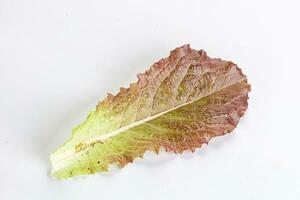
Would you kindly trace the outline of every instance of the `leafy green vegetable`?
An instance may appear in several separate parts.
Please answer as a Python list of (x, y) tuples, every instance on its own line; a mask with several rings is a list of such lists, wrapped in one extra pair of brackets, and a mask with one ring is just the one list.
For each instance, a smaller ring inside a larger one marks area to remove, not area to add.
[(219, 136), (232, 131), (247, 108), (248, 93), (251, 89), (246, 77), (236, 65), (231, 62), (218, 59), (209, 58), (203, 50), (198, 51), (191, 49), (187, 44), (172, 51), (169, 57), (156, 63), (146, 72), (138, 75), (138, 82), (130, 85), (129, 89), (121, 88), (119, 93), (114, 96), (109, 94), (107, 98), (98, 104), (96, 110), (90, 113), (85, 122), (74, 129), (71, 137), (67, 142), (51, 155), (52, 169), (51, 176), (59, 178), (66, 178), (83, 174), (90, 174), (107, 171), (110, 164), (115, 164), (122, 167), (136, 158), (142, 157), (146, 150), (159, 152), (160, 147), (164, 147), (167, 151), (172, 151), (176, 153), (181, 153), (185, 150), (193, 151), (204, 143), (208, 142), (212, 137)]

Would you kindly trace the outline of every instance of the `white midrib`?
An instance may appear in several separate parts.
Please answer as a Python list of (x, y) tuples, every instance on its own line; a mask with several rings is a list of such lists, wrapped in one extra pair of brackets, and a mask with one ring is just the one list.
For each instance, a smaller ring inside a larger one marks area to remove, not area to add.
[(181, 104), (180, 105), (169, 109), (151, 116), (145, 118), (141, 120), (137, 121), (125, 126), (118, 129), (107, 134), (98, 136), (99, 137), (95, 137), (92, 139), (85, 142), (88, 143), (92, 143), (96, 141), (102, 141), (102, 142), (106, 140), (119, 134), (120, 133), (130, 129), (146, 122), (159, 117), (167, 113), (177, 109), (181, 107), (185, 106), (206, 97), (211, 95), (222, 90), (226, 88), (235, 85), (247, 79), (245, 78), (244, 78), (240, 80), (239, 81), (225, 87), (220, 88), (219, 90), (211, 93), (207, 95), (201, 97), (192, 101)]
[(119, 134), (119, 133), (123, 132), (132, 128), (140, 125), (151, 120), (159, 117), (167, 113), (177, 109), (184, 106), (192, 103), (195, 101), (199, 100), (198, 98), (197, 100), (191, 101), (180, 105), (169, 109), (151, 116), (145, 118), (138, 121), (132, 123), (116, 130), (104, 135), (101, 135), (97, 137), (95, 137), (91, 140), (88, 140), (87, 142), (88, 144), (93, 142), (96, 141), (104, 141)]
[[(246, 77), (242, 77), (240, 80), (230, 85), (223, 87), (218, 90), (206, 95), (189, 102), (180, 105), (164, 111), (151, 116), (132, 123), (109, 133), (95, 137), (91, 138), (90, 140), (84, 141), (83, 142), (87, 145), (97, 141), (101, 141), (102, 142), (123, 132), (151, 120), (159, 117), (167, 113), (177, 109), (186, 105), (194, 103), (194, 102), (211, 95), (224, 89), (230, 87), (243, 81), (246, 80)], [(56, 159), (55, 160), (56, 164), (72, 154), (77, 153), (74, 148), (60, 153), (59, 154), (61, 155), (55, 155)], [(56, 165), (55, 170), (57, 170), (57, 167), (61, 165)]]

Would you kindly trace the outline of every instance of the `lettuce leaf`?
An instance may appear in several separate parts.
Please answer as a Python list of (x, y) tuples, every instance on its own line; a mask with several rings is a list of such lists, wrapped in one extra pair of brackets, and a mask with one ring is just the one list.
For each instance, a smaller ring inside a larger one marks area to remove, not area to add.
[(157, 62), (146, 72), (138, 75), (138, 82), (131, 84), (128, 89), (122, 88), (116, 96), (110, 94), (98, 104), (95, 111), (91, 112), (85, 121), (73, 130), (71, 138), (50, 156), (52, 166), (51, 176), (58, 178), (68, 178), (76, 175), (91, 174), (98, 172), (104, 172), (108, 170), (109, 165), (113, 164), (122, 167), (138, 157), (142, 157), (146, 150), (158, 153), (160, 148), (177, 153), (181, 153), (186, 150), (193, 151), (204, 143), (208, 143), (212, 137), (223, 135), (232, 131), (247, 108), (248, 93), (251, 89), (246, 77), (234, 63), (208, 57), (203, 50), (198, 51), (191, 49), (188, 44), (171, 51), (170, 56)]

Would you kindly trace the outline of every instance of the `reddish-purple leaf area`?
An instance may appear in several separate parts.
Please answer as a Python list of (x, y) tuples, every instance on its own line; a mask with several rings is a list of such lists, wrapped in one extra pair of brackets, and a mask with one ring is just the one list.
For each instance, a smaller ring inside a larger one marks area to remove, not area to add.
[(146, 150), (158, 152), (161, 147), (176, 153), (181, 153), (186, 150), (194, 151), (213, 137), (223, 135), (232, 131), (237, 125), (247, 108), (248, 93), (251, 87), (247, 82), (247, 78), (233, 62), (208, 57), (203, 50), (198, 51), (191, 49), (187, 44), (172, 51), (169, 57), (161, 60), (150, 67), (148, 71), (138, 75), (138, 82), (131, 84), (128, 89), (122, 88), (117, 95), (110, 95), (97, 105), (97, 109), (88, 116), (87, 120), (73, 130), (72, 137), (61, 147), (50, 156), (53, 168), (51, 175), (60, 178), (67, 178), (75, 175), (88, 174), (107, 171), (110, 164), (115, 164), (122, 167), (138, 157), (142, 157)]

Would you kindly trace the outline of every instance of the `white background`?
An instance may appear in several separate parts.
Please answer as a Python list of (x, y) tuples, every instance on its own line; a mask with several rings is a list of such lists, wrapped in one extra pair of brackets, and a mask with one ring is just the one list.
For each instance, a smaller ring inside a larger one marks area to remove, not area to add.
[[(253, 0), (249, 1), (217, 0), (198, 1), (154, 0), (145, 1), (53, 0), (0, 0), (0, 200), (28, 199), (32, 200), (77, 199), (128, 199), (132, 200), (177, 199), (241, 199), (245, 200), (262, 199), (300, 199), (300, 136), (299, 125), (300, 103), (299, 87), (300, 7), (296, 0), (272, 1)], [(242, 68), (252, 86), (248, 110), (233, 134), (214, 139), (209, 145), (197, 150), (194, 154), (187, 152), (182, 156), (164, 153), (157, 156), (149, 152), (144, 160), (139, 159), (121, 170), (113, 169), (111, 173), (74, 178), (64, 181), (53, 180), (47, 176), (50, 169), (49, 154), (68, 138), (73, 127), (83, 121), (89, 112), (95, 109), (95, 105), (109, 92), (116, 93), (120, 87), (136, 81), (136, 74), (145, 70), (160, 58), (168, 56), (170, 50), (189, 42), (192, 48), (206, 50), (209, 56), (232, 60)]]

